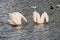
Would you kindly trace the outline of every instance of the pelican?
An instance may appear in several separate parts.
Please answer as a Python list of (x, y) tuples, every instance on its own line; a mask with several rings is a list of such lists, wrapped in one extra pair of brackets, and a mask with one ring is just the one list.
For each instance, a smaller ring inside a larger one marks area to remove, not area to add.
[(21, 21), (23, 18), (27, 23), (27, 20), (21, 13), (17, 12), (12, 12), (14, 13), (9, 13), (9, 16), (10, 20), (8, 20), (9, 24), (16, 25), (21, 25), (22, 24)]
[(39, 23), (37, 24), (42, 23), (44, 23), (49, 21), (49, 17), (47, 13), (47, 12), (42, 13), (41, 17), (40, 14), (35, 10), (33, 13), (33, 18), (34, 22)]

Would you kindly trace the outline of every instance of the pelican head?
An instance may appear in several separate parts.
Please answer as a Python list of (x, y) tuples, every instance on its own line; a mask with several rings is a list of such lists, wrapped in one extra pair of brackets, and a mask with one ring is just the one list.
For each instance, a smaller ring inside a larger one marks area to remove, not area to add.
[(8, 20), (9, 23), (13, 25), (21, 25), (22, 24), (21, 21), (23, 18), (27, 23), (27, 20), (21, 13), (17, 12), (12, 12), (14, 13), (9, 13), (9, 16), (10, 20)]
[[(36, 11), (34, 11), (33, 14), (33, 18), (34, 22), (38, 23), (42, 23), (47, 22), (49, 21), (49, 17), (47, 13), (47, 12), (42, 13), (41, 17), (40, 14)], [(46, 20), (46, 21), (43, 20), (47, 19)]]

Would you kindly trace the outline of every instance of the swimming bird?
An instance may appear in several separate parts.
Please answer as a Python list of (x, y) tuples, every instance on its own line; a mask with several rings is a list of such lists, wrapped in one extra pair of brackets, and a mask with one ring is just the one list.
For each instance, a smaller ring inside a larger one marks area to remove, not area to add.
[(10, 20), (8, 20), (9, 24), (14, 25), (21, 25), (22, 24), (21, 21), (23, 18), (27, 23), (27, 20), (21, 13), (17, 12), (12, 12), (14, 13), (9, 13), (9, 16)]
[(47, 13), (47, 12), (42, 13), (41, 17), (38, 11), (37, 13), (36, 9), (33, 13), (33, 18), (34, 22), (39, 24), (40, 23), (44, 23), (49, 21), (49, 17)]

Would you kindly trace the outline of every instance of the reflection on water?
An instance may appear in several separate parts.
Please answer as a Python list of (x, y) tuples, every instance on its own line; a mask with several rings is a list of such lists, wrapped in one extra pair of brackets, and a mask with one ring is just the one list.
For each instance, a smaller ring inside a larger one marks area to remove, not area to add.
[(47, 29), (49, 29), (49, 27), (45, 24), (35, 24), (33, 25), (34, 29), (34, 30), (39, 31), (43, 31)]
[(24, 27), (21, 25), (19, 26), (10, 26), (14, 29), (22, 29)]
[(33, 36), (34, 40), (48, 40), (47, 37), (49, 32), (49, 28), (48, 25), (44, 24), (34, 24), (33, 27), (34, 27), (33, 30)]
[[(12, 28), (10, 30), (6, 30), (9, 28), (3, 30), (2, 33), (3, 33), (2, 37), (3, 39), (16, 40), (48, 40), (47, 37), (49, 32), (49, 28), (47, 24), (34, 24), (30, 26), (25, 26), (27, 25), (23, 26), (24, 25), (18, 26), (12, 26), (10, 25), (8, 26)], [(7, 25), (6, 23), (5, 27)], [(22, 26), (23, 29), (21, 29)], [(26, 28), (25, 29), (25, 27), (26, 27)], [(6, 38), (3, 38), (4, 37)]]

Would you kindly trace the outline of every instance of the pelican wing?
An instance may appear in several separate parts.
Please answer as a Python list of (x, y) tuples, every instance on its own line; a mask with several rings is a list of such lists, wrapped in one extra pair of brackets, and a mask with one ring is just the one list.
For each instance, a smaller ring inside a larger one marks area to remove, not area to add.
[(34, 22), (38, 22), (40, 19), (40, 14), (36, 11), (34, 11), (33, 14), (33, 18)]
[(21, 18), (19, 12), (12, 12), (14, 13), (10, 14), (9, 13), (10, 19), (13, 23), (18, 25), (21, 24)]
[(23, 18), (27, 23), (27, 19), (20, 13), (21, 18)]
[(21, 24), (21, 18), (23, 18), (27, 23), (27, 20), (21, 13), (17, 12), (15, 14), (20, 22)]
[(44, 12), (42, 15), (46, 20), (47, 23), (49, 21), (49, 17), (47, 13), (48, 12)]

